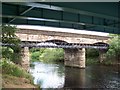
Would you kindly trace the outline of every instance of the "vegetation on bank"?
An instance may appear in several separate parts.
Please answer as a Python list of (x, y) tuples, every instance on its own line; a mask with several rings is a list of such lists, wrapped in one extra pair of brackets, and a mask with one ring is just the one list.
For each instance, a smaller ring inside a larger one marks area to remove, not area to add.
[(2, 74), (5, 74), (14, 76), (28, 79), (32, 82), (33, 78), (30, 74), (25, 71), (24, 69), (17, 65), (12, 62), (5, 59), (2, 59), (0, 63), (0, 64), (2, 68)]
[(19, 28), (18, 30), (15, 26), (7, 25), (3, 25), (1, 26), (2, 30), (2, 39), (1, 37), (2, 41), (1, 39), (2, 43), (9, 44), (14, 44), (11, 46), (4, 47), (0, 48), (2, 49), (2, 58), (8, 59), (12, 61), (17, 64), (19, 64), (21, 60), (21, 56), (20, 58), (21, 54), (21, 47), (19, 45), (21, 41), (20, 40), (15, 34), (15, 32), (19, 30)]
[(52, 62), (63, 62), (64, 60), (64, 50), (61, 48), (45, 48), (37, 49), (33, 48), (29, 51), (31, 51), (31, 60), (34, 61), (39, 61), (48, 63), (49, 61), (49, 63)]
[(2, 68), (2, 87), (5, 88), (38, 88), (38, 86), (35, 86), (33, 83), (33, 77), (27, 72), (25, 71), (27, 70), (25, 70), (19, 66), (12, 62), (8, 60), (4, 59), (2, 59), (0, 63), (0, 68)]
[(107, 59), (113, 61), (111, 62), (115, 62), (120, 63), (120, 35), (111, 35), (109, 36), (113, 37), (109, 42), (110, 46), (108, 52), (106, 54)]
[(36, 86), (32, 84), (31, 84), (30, 80), (29, 80), (25, 78), (17, 77), (10, 75), (6, 74), (2, 74), (2, 88), (11, 88), (11, 89), (15, 88), (16, 90), (24, 88), (26, 89), (27, 88), (32, 88), (30, 89), (34, 88), (38, 88), (38, 86)]
[[(112, 37), (109, 41), (109, 45), (110, 45), (108, 50), (105, 54), (105, 60), (100, 64), (107, 65), (113, 65), (120, 64), (120, 35), (115, 35), (111, 34), (113, 35), (110, 34), (111, 38)], [(87, 52), (87, 63), (90, 64), (99, 64), (99, 50), (95, 49), (97, 50), (93, 49), (88, 49)]]
[[(8, 25), (3, 25), (1, 26), (2, 30), (2, 34), (0, 39), (3, 39), (1, 41), (3, 42), (1, 43), (10, 44), (14, 45), (12, 46), (5, 46), (7, 47), (1, 46), (0, 48), (2, 55), (0, 57), (1, 61), (0, 59), (0, 69), (2, 69), (1, 72), (3, 79), (2, 77), (3, 85), (2, 87), (7, 88), (5, 87), (9, 88), (13, 87), (14, 86), (14, 88), (17, 88), (18, 85), (14, 83), (18, 83), (21, 82), (19, 86), (19, 88), (23, 88), (23, 85), (25, 89), (25, 85), (27, 85), (27, 84), (32, 87), (36, 87), (33, 84), (33, 77), (29, 74), (31, 73), (29, 73), (21, 67), (21, 47), (19, 45), (21, 41), (20, 40), (15, 34), (15, 33), (18, 29), (14, 26)], [(29, 83), (26, 84), (26, 79)], [(23, 81), (24, 78), (25, 82)], [(13, 83), (14, 85), (12, 85)], [(8, 86), (10, 85), (10, 87)], [(9, 85), (8, 84), (9, 82)]]

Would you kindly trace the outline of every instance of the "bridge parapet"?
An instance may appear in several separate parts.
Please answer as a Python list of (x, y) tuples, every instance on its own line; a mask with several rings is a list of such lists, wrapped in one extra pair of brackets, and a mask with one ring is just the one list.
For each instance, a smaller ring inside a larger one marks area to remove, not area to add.
[(23, 29), (19, 30), (17, 33), (16, 31), (16, 35), (22, 40), (20, 41), (33, 41), (40, 42), (44, 41), (53, 40), (53, 39), (65, 41), (69, 43), (78, 43), (91, 44), (99, 42), (102, 42), (107, 43), (110, 38), (111, 37), (104, 36), (88, 35), (84, 34), (72, 33), (65, 32), (47, 31), (40, 30), (26, 29)]

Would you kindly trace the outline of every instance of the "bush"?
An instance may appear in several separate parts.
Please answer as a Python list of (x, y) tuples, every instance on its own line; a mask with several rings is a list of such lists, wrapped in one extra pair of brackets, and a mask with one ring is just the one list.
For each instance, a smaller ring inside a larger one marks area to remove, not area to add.
[[(0, 26), (2, 29), (2, 36), (1, 34), (2, 43), (9, 44), (14, 44), (14, 46), (12, 46), (2, 47), (2, 52), (3, 58), (9, 59), (10, 60), (17, 64), (20, 64), (21, 56), (20, 58), (21, 50), (21, 46), (20, 48), (19, 43), (21, 43), (20, 39), (15, 35), (15, 33), (18, 29), (14, 26), (8, 25), (4, 25), (4, 24)], [(15, 60), (17, 61), (14, 61)]]
[(30, 51), (31, 56), (31, 60), (32, 62), (37, 61), (41, 61), (39, 59), (40, 55), (44, 52), (45, 48), (31, 48)]
[(53, 48), (47, 48), (49, 49), (45, 49), (44, 53), (41, 54), (40, 59), (41, 61), (46, 62), (52, 62), (63, 61), (64, 59), (64, 50), (60, 48), (59, 49)]
[(31, 54), (31, 60), (32, 62), (37, 61), (48, 62), (52, 62), (63, 61), (64, 59), (64, 50), (60, 48), (59, 49), (57, 48), (41, 48), (39, 49), (33, 48), (30, 50)]
[(91, 48), (86, 50), (86, 54), (87, 58), (97, 58), (99, 55), (99, 50)]
[(113, 37), (110, 41), (109, 43), (110, 45), (108, 52), (106, 53), (107, 57), (107, 59), (113, 61), (111, 60), (120, 62), (120, 35), (112, 35)]
[(99, 64), (99, 62), (98, 58), (87, 58), (86, 63), (86, 65), (94, 65)]
[(12, 62), (5, 59), (2, 59), (0, 63), (0, 68), (2, 65), (2, 73), (5, 74), (6, 74), (18, 77), (26, 78), (30, 80), (32, 82), (33, 79), (31, 75), (23, 69)]
[(39, 61), (40, 52), (38, 51), (31, 53), (31, 60), (32, 62), (37, 61)]

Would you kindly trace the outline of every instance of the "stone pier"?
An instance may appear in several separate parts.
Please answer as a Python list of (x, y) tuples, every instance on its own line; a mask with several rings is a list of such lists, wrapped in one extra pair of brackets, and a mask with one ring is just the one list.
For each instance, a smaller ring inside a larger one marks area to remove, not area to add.
[(30, 62), (29, 53), (29, 47), (26, 47), (22, 48), (22, 52), (21, 50), (22, 54), (22, 59), (21, 64), (24, 69), (28, 71), (30, 66)]
[(106, 58), (105, 53), (100, 51), (99, 52), (99, 62), (102, 63)]
[(108, 49), (99, 49), (99, 62), (102, 63), (105, 59), (106, 61), (106, 51), (107, 53)]
[(85, 48), (80, 48), (82, 49), (64, 49), (64, 58), (65, 62), (64, 60), (65, 66), (76, 67), (81, 68), (85, 68)]

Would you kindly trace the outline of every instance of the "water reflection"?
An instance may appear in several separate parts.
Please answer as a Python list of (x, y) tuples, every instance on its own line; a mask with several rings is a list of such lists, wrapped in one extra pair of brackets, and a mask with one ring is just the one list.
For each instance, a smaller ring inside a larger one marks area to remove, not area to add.
[(39, 62), (35, 62), (35, 67), (30, 69), (32, 76), (33, 74), (34, 79), (34, 83), (40, 85), (42, 89), (43, 88), (116, 88), (116, 89), (120, 88), (120, 80), (118, 72), (118, 67), (114, 67), (102, 66), (87, 66), (86, 69), (81, 69), (68, 67), (64, 67), (64, 65), (62, 64), (46, 64)]
[(65, 83), (64, 87), (68, 87), (67, 88), (69, 87), (74, 88), (78, 88), (81, 87), (79, 88), (85, 87), (86, 78), (85, 77), (86, 72), (85, 69), (72, 68), (68, 67), (67, 67), (65, 71)]
[(41, 86), (41, 88), (62, 88), (64, 84), (64, 75), (65, 77), (64, 72), (64, 66), (56, 64), (45, 64), (40, 62), (36, 62), (32, 64), (36, 65), (35, 66), (35, 67), (30, 69), (30, 71), (32, 74), (34, 78), (34, 84), (37, 84)]

